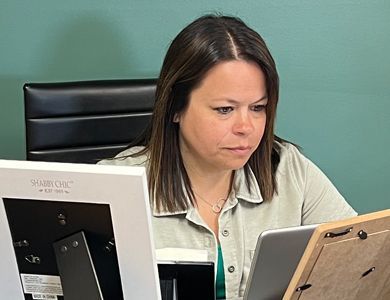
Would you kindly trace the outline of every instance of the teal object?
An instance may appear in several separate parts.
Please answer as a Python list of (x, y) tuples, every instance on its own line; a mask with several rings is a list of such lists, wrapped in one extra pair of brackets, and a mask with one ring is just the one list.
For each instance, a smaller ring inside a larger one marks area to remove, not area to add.
[(222, 250), (220, 245), (218, 245), (218, 264), (217, 268), (216, 285), (216, 299), (224, 299), (226, 298), (225, 281), (224, 266)]
[(356, 210), (361, 214), (390, 207), (390, 195), (388, 184), (390, 177), (390, 160), (387, 152), (390, 147), (390, 59), (390, 1), (382, 0), (331, 0), (327, 1), (293, 0), (270, 1), (256, 0), (243, 1), (189, 0), (146, 1), (133, 0), (101, 1), (83, 0), (57, 1), (47, 0), (27, 1), (2, 0), (0, 12), (0, 159), (25, 159), (25, 141), (22, 85), (26, 82), (66, 81), (100, 79), (157, 77), (169, 43), (186, 24), (204, 13), (217, 12), (239, 16), (264, 37), (276, 61), (281, 81), (280, 99), (276, 130), (278, 135), (291, 140), (302, 146), (304, 153), (322, 169)]

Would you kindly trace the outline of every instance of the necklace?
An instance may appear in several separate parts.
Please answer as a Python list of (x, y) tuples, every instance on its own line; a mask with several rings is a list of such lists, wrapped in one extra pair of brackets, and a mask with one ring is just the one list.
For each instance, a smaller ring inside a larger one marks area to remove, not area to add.
[(226, 199), (220, 199), (215, 203), (213, 204), (203, 198), (198, 194), (194, 191), (194, 192), (198, 198), (210, 206), (213, 212), (216, 214), (220, 213), (222, 209), (224, 204), (226, 201)]

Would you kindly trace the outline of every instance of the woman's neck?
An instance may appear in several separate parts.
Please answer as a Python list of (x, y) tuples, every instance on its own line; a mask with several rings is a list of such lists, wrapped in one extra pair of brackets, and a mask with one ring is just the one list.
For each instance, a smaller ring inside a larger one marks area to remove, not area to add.
[(230, 192), (233, 174), (233, 171), (208, 172), (202, 172), (193, 168), (189, 168), (186, 170), (190, 180), (193, 191), (201, 197), (212, 203), (220, 199), (226, 199)]

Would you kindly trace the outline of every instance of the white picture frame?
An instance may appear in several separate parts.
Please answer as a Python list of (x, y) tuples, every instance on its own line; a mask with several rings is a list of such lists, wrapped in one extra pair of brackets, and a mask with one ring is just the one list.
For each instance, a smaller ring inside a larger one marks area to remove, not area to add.
[(0, 234), (2, 242), (0, 244), (0, 253), (2, 257), (2, 266), (0, 270), (0, 299), (24, 299), (24, 295), (5, 208), (3, 198), (16, 198), (36, 200), (65, 201), (84, 203), (96, 203), (109, 204), (111, 212), (115, 241), (124, 299), (161, 299), (159, 280), (152, 233), (151, 216), (146, 176), (144, 167), (136, 167), (58, 163), (23, 161), (0, 160)]

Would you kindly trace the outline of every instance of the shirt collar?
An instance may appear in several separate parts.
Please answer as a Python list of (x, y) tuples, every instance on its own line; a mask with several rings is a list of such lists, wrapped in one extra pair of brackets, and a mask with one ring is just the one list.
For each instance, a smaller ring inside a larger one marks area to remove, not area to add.
[(251, 190), (249, 190), (246, 181), (245, 172), (243, 167), (235, 172), (235, 175), (233, 185), (233, 192), (236, 194), (233, 196), (239, 200), (243, 200), (252, 203), (262, 203), (263, 199), (261, 195), (260, 189), (255, 176), (251, 169), (249, 167), (249, 171), (248, 178), (250, 187), (251, 185)]
[[(249, 169), (249, 183), (251, 186), (251, 190), (250, 192), (246, 184), (244, 168), (239, 168), (241, 169), (236, 170), (233, 182), (233, 197), (230, 197), (231, 200), (235, 198), (238, 200), (243, 200), (252, 203), (262, 203), (263, 201), (260, 190), (256, 178), (251, 169)], [(191, 204), (188, 209), (172, 212), (164, 211), (158, 211), (154, 205), (152, 211), (153, 216), (158, 217), (171, 216), (183, 214), (187, 215), (187, 217), (193, 216), (195, 208)]]
[(152, 215), (155, 217), (160, 217), (171, 216), (183, 214), (187, 214), (187, 212), (194, 208), (192, 206), (188, 209), (186, 209), (178, 211), (171, 212), (164, 210), (158, 211), (156, 207), (157, 206), (153, 206), (152, 211)]

